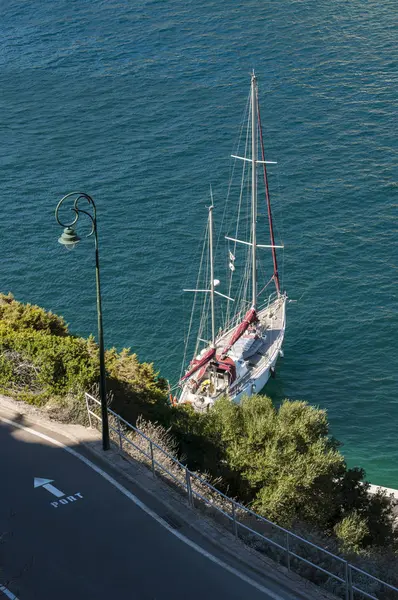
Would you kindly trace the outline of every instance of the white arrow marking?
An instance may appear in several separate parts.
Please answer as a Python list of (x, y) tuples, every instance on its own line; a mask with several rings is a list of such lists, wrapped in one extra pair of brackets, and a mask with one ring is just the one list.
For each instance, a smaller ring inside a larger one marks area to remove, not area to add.
[(51, 484), (53, 480), (44, 479), (40, 478), (34, 478), (34, 488), (41, 487), (42, 487), (54, 495), (59, 498), (65, 496), (65, 494), (52, 485)]
[(34, 488), (36, 488), (52, 482), (55, 480), (51, 480), (39, 478), (34, 478)]

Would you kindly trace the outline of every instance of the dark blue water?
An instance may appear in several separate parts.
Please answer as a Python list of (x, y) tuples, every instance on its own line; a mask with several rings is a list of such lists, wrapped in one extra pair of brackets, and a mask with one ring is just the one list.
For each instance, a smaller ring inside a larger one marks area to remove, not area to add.
[(175, 378), (179, 371), (187, 313), (180, 291), (196, 268), (193, 259), (203, 227), (211, 182), (220, 216), (229, 178), (229, 158), (238, 130), (253, 66), (258, 76), (268, 158), (279, 163), (270, 173), (276, 223), (286, 245), (283, 268), (284, 286), (295, 303), (289, 305), (284, 359), (268, 391), (276, 398), (305, 399), (327, 410), (334, 435), (344, 443), (343, 450), (350, 464), (364, 465), (372, 482), (398, 488), (397, 198), (398, 184), (397, 17), (395, 0), (358, 2), (354, 0), (207, 1), (157, 1), (31, 0), (27, 2), (4, 0), (0, 6), (0, 94), (1, 290), (64, 315), (74, 332), (85, 335), (96, 330), (94, 252), (89, 239), (69, 254), (56, 242), (60, 232), (53, 215), (56, 202), (67, 192), (78, 188), (94, 196), (98, 207), (106, 345), (129, 346), (143, 359), (153, 361), (165, 377)]

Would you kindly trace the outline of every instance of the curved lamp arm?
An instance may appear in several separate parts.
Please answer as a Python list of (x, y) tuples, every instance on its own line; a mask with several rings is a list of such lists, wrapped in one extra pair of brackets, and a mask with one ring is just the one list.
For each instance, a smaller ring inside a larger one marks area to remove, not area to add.
[[(78, 221), (80, 214), (84, 214), (88, 216), (91, 222), (91, 230), (87, 237), (88, 237), (95, 233), (97, 228), (96, 223), (96, 206), (92, 197), (85, 193), (81, 192), (71, 192), (64, 196), (59, 202), (55, 210), (55, 217), (59, 225), (67, 229), (72, 228)], [(71, 200), (74, 198), (71, 209), (75, 214), (74, 218), (69, 223), (65, 223), (60, 220), (59, 215), (60, 208), (66, 200)], [(79, 203), (81, 200), (86, 201), (92, 210), (92, 213), (79, 207)]]

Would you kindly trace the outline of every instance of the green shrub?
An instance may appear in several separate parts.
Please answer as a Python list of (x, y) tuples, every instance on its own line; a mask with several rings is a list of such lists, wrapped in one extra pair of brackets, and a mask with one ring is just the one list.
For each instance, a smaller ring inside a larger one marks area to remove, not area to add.
[(14, 331), (27, 330), (41, 331), (47, 334), (59, 336), (64, 336), (68, 334), (68, 328), (63, 318), (58, 316), (35, 305), (21, 303), (15, 300), (12, 294), (5, 295), (0, 293), (0, 321)]
[(394, 547), (397, 541), (397, 534), (394, 528), (394, 514), (392, 500), (382, 493), (371, 496), (368, 492), (368, 484), (361, 482), (365, 475), (362, 469), (348, 469), (344, 458), (338, 449), (339, 443), (330, 436), (326, 412), (303, 402), (285, 400), (278, 410), (274, 407), (271, 400), (263, 396), (256, 395), (245, 399), (238, 405), (223, 399), (219, 400), (207, 417), (208, 423), (204, 431), (210, 431), (212, 440), (218, 440), (218, 456), (222, 455), (229, 467), (240, 479), (239, 497), (247, 501), (260, 514), (284, 526), (289, 526), (297, 522), (303, 522), (322, 531), (332, 534), (335, 527), (340, 524), (339, 532), (347, 531), (351, 521), (343, 521), (350, 515), (357, 515), (366, 526), (357, 540), (358, 547), (364, 548), (377, 546)]
[[(70, 403), (72, 397), (83, 399), (83, 392), (89, 390), (98, 381), (99, 375), (98, 347), (93, 337), (85, 339), (70, 334), (64, 320), (60, 317), (39, 307), (20, 303), (10, 295), (0, 295), (0, 386), (3, 391), (31, 403), (42, 404), (51, 399), (57, 398), (61, 404), (65, 404), (64, 399), (68, 398)], [(167, 407), (165, 381), (159, 378), (151, 364), (139, 362), (136, 356), (126, 349), (119, 353), (113, 348), (105, 354), (109, 390), (116, 391), (117, 402), (122, 406), (131, 405), (136, 400), (138, 406), (153, 406), (157, 404), (164, 412)], [(78, 414), (79, 410), (74, 410), (72, 414)]]
[(367, 519), (360, 516), (357, 511), (353, 511), (352, 513), (343, 518), (340, 522), (335, 525), (334, 530), (337, 537), (341, 544), (342, 549), (349, 552), (358, 552), (363, 548), (366, 539), (369, 535), (369, 531), (366, 520)]
[(7, 386), (11, 384), (13, 379), (14, 371), (13, 366), (13, 362), (4, 354), (0, 354), (0, 386)]

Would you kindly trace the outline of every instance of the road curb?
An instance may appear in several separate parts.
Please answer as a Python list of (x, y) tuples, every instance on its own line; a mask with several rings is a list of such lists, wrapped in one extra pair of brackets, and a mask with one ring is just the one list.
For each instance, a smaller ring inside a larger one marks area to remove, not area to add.
[(0, 584), (0, 600), (3, 599), (14, 600), (18, 600), (17, 596), (14, 594), (3, 585)]

